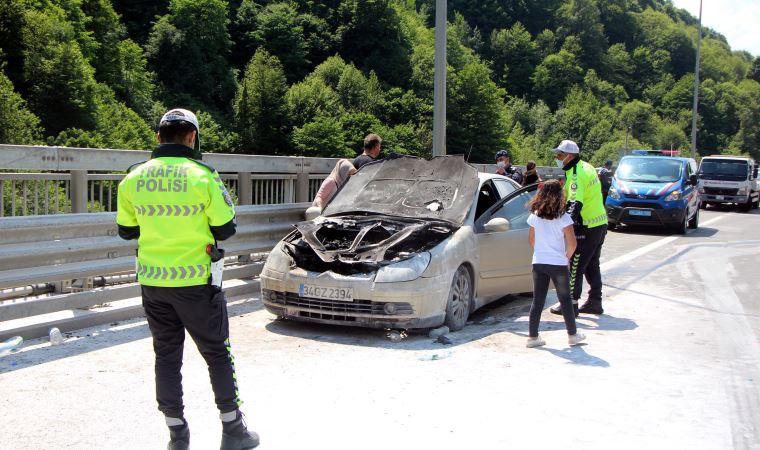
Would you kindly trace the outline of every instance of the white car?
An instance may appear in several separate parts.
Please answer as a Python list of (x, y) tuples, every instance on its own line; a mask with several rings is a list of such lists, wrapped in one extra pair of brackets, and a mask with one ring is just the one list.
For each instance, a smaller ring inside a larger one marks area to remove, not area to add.
[(479, 173), (459, 156), (436, 157), (431, 160), (395, 155), (391, 158), (368, 164), (350, 178), (316, 219), (298, 223), (295, 229), (272, 249), (260, 276), (263, 302), (268, 311), (280, 317), (303, 321), (378, 328), (421, 329), (446, 325), (453, 330), (462, 329), (472, 311), (507, 294), (532, 291), (532, 250), (528, 242), (527, 205), (538, 185), (522, 188), (510, 179), (494, 174)]

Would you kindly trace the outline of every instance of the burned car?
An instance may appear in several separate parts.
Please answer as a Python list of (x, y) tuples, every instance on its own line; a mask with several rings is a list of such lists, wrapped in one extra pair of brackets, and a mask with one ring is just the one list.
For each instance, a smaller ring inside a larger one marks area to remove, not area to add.
[(272, 249), (261, 274), (262, 301), (269, 312), (284, 318), (313, 322), (383, 328), (422, 329), (446, 325), (453, 330), (462, 329), (473, 310), (508, 294), (532, 291), (531, 261), (532, 251), (528, 243), (527, 204), (536, 189), (536, 185), (523, 188), (501, 175), (480, 173), (460, 156), (443, 156), (427, 160), (414, 157), (398, 156), (366, 165), (346, 182), (316, 219), (302, 222)]

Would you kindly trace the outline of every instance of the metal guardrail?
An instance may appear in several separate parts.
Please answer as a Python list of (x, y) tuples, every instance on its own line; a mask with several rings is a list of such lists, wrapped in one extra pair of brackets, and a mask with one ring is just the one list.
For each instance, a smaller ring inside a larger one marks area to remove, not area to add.
[[(0, 289), (10, 289), (45, 283), (90, 279), (97, 276), (111, 276), (125, 274), (134, 274), (136, 241), (123, 241), (118, 237), (115, 212), (5, 218), (0, 221)], [(301, 220), (308, 203), (259, 206), (237, 206), (237, 234), (224, 243), (229, 269), (225, 271), (225, 279), (253, 278), (261, 271), (261, 263), (249, 260), (252, 254), (266, 253)], [(35, 299), (24, 299), (0, 302), (0, 322), (79, 308), (86, 308), (109, 302), (139, 297), (139, 286), (131, 284), (108, 289), (90, 290)], [(50, 323), (43, 323), (12, 330), (0, 330), (0, 340), (11, 335), (21, 335), (26, 338), (44, 336)], [(66, 320), (63, 326), (73, 329), (100, 323), (90, 317), (78, 321)], [(257, 283), (248, 283), (234, 288), (228, 295), (240, 295), (255, 291)], [(141, 314), (141, 306), (128, 309), (126, 315), (134, 317)], [(100, 321), (115, 320), (113, 314), (100, 315)], [(125, 318), (125, 312), (120, 310), (118, 317)]]

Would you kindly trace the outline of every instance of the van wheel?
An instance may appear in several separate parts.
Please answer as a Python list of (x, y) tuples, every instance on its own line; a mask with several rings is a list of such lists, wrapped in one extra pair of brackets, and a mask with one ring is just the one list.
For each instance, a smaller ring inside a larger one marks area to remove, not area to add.
[(472, 277), (469, 270), (464, 266), (460, 266), (454, 275), (449, 292), (444, 323), (451, 331), (458, 331), (464, 327), (469, 316), (473, 293), (473, 288)]
[(688, 223), (688, 212), (689, 211), (685, 212), (684, 217), (681, 223), (676, 226), (676, 232), (679, 234), (684, 235), (687, 233)]
[(697, 209), (693, 217), (688, 223), (688, 228), (693, 229), (697, 229), (699, 224), (699, 217), (700, 213), (699, 209)]

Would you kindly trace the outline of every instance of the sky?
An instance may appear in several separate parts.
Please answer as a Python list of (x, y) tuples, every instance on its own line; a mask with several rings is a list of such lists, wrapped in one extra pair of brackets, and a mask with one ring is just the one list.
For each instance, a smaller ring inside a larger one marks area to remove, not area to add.
[[(756, 56), (760, 56), (760, 30), (758, 26), (758, 20), (760, 16), (760, 0), (703, 0), (702, 20), (704, 25), (713, 29), (725, 36), (732, 50), (746, 50)], [(674, 5), (690, 12), (694, 17), (698, 17), (700, 0), (673, 0)]]

